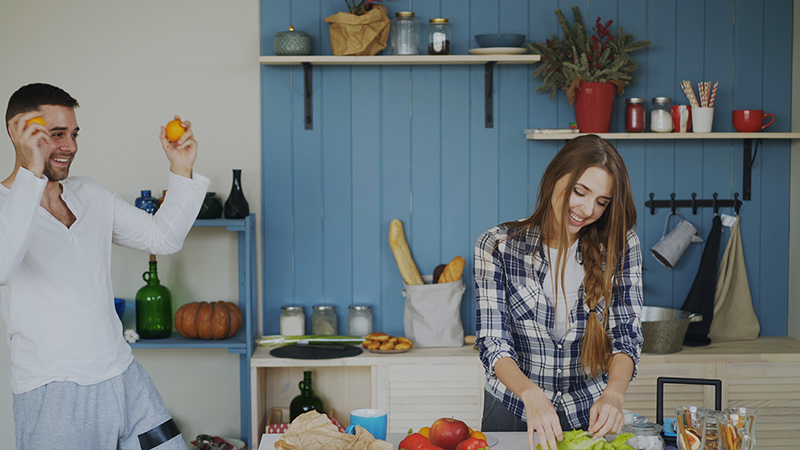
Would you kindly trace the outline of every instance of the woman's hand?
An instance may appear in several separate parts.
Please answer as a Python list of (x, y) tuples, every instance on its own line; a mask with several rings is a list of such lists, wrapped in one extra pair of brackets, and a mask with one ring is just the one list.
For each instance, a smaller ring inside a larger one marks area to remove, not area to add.
[[(193, 165), (196, 159), (198, 145), (191, 128), (191, 122), (187, 121), (180, 122), (185, 129), (184, 134), (175, 142), (168, 140), (166, 136), (166, 130), (164, 126), (161, 127), (160, 139), (164, 150), (167, 157), (170, 162), (170, 170), (174, 173), (191, 179)], [(180, 116), (176, 115), (174, 119), (181, 120)]]
[(588, 431), (596, 438), (601, 437), (609, 433), (618, 434), (621, 430), (624, 423), (624, 415), (622, 411), (622, 405), (624, 400), (624, 396), (607, 388), (590, 409), (590, 418)]
[(520, 397), (525, 406), (528, 429), (528, 439), (530, 448), (534, 450), (534, 432), (538, 433), (539, 442), (544, 450), (550, 449), (556, 450), (556, 442), (563, 440), (563, 437), (559, 418), (552, 404), (541, 389), (537, 386), (533, 386), (521, 393)]

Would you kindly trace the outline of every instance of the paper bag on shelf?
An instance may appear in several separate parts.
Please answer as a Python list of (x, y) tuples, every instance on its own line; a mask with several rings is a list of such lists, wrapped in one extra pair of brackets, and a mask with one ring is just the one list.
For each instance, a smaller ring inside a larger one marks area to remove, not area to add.
[(378, 53), (386, 48), (390, 29), (390, 20), (387, 16), (387, 9), (381, 5), (375, 5), (370, 11), (362, 15), (358, 15), (342, 12), (326, 17), (324, 21), (330, 24), (329, 31), (332, 51), (335, 56), (370, 56)]

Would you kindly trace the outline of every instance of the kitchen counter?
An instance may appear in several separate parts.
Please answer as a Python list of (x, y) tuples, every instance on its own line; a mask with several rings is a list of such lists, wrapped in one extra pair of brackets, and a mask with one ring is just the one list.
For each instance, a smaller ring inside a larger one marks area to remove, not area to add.
[[(527, 432), (496, 432), (494, 433), (486, 433), (487, 439), (491, 445), (492, 450), (521, 450), (528, 449)], [(274, 443), (278, 441), (281, 435), (275, 434), (264, 434), (261, 440), (258, 450), (274, 450)], [(397, 448), (399, 444), (406, 434), (400, 433), (389, 433), (387, 437), (386, 441), (392, 444), (393, 448)]]

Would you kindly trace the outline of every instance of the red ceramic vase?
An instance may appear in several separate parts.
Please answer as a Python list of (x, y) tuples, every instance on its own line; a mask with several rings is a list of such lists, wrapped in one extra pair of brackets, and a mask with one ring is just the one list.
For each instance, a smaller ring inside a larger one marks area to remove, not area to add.
[(610, 82), (603, 83), (595, 82), (582, 82), (578, 90), (574, 105), (577, 125), (581, 133), (604, 133), (609, 132), (616, 89), (616, 85)]

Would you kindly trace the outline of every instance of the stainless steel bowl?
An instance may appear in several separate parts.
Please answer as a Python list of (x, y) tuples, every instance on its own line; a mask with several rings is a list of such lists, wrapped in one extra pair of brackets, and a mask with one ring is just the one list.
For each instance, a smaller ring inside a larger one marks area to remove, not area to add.
[(679, 352), (683, 347), (684, 338), (690, 322), (702, 322), (702, 315), (678, 309), (648, 306), (644, 306), (642, 310), (642, 322), (644, 339), (642, 352), (652, 354), (662, 354)]

